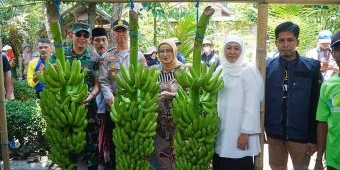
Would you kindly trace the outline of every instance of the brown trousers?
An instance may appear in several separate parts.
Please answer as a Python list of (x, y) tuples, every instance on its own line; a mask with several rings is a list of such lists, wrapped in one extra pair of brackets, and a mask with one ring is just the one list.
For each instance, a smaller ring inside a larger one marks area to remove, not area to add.
[(307, 144), (306, 143), (302, 143), (289, 141), (285, 141), (269, 137), (268, 136), (267, 142), (268, 140), (269, 160), (269, 164), (272, 170), (287, 170), (288, 154), (289, 154), (291, 158), (293, 166), (294, 166), (294, 170), (307, 170), (310, 161), (310, 157), (306, 153)]

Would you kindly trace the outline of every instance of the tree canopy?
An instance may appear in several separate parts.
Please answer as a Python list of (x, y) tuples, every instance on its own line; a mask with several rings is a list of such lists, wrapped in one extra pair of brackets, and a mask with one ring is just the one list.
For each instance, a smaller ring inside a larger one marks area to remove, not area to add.
[[(182, 2), (172, 3), (167, 2), (161, 3), (149, 3), (141, 3), (138, 11), (140, 18), (140, 49), (143, 50), (150, 46), (155, 45), (162, 39), (176, 36), (182, 43), (180, 50), (185, 54), (187, 58), (190, 58), (191, 51), (195, 35), (196, 23), (196, 12), (195, 3)], [(269, 4), (268, 19), (268, 42), (273, 42), (274, 38), (273, 30), (281, 22), (290, 20), (300, 25), (301, 29), (300, 37), (301, 41), (299, 49), (302, 53), (315, 46), (317, 33), (321, 30), (326, 29), (334, 32), (340, 28), (339, 15), (340, 17), (340, 8), (335, 5), (295, 5)], [(1, 36), (4, 43), (15, 43), (10, 41), (16, 41), (20, 43), (27, 42), (36, 42), (38, 30), (45, 27), (46, 17), (44, 2), (40, 1), (34, 2), (22, 0), (0, 0), (0, 20), (3, 27)], [(211, 21), (207, 30), (206, 38), (215, 42), (215, 47), (218, 48), (226, 35), (236, 33), (253, 40), (256, 38), (257, 16), (257, 3), (234, 3), (220, 2), (224, 7), (231, 11), (231, 20), (227, 21)], [(112, 4), (108, 3), (98, 3), (108, 14), (112, 13)], [(61, 12), (66, 10), (76, 2), (63, 2), (60, 7)], [(209, 3), (201, 3), (198, 9), (200, 14), (205, 6), (210, 5)], [(269, 43), (269, 51), (276, 48), (273, 43)], [(124, 3), (125, 8), (129, 9), (129, 3)], [(127, 12), (122, 17), (128, 19)], [(10, 36), (16, 36), (17, 41)]]

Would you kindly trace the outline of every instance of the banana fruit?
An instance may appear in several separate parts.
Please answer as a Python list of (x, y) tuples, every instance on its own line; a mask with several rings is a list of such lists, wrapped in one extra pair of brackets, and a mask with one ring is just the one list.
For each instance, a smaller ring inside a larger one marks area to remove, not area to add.
[(116, 126), (112, 131), (113, 141), (115, 145), (116, 159), (116, 170), (137, 169), (151, 169), (149, 163), (146, 159), (154, 152), (154, 138), (156, 134), (157, 122), (158, 113), (157, 115), (158, 103), (157, 105), (159, 84), (157, 80), (160, 74), (155, 67), (147, 68), (141, 63), (135, 67), (131, 64), (128, 68), (121, 66), (121, 74), (116, 75), (115, 79), (119, 87), (114, 102), (111, 107), (111, 111), (110, 115), (112, 120), (115, 122)]
[[(174, 147), (176, 155), (175, 165), (177, 170), (189, 170), (187, 169), (203, 170), (210, 169), (212, 157), (213, 157), (215, 146), (215, 141), (219, 131), (220, 120), (217, 113), (217, 93), (224, 85), (223, 81), (220, 76), (222, 72), (221, 68), (217, 70), (215, 64), (209, 67), (204, 63), (199, 62), (202, 43), (203, 40), (198, 36), (196, 36), (195, 41), (193, 59), (194, 57), (193, 66), (186, 70), (180, 70), (175, 75), (175, 77), (180, 86), (175, 97), (172, 101), (172, 109), (173, 121), (176, 129), (174, 137)], [(214, 11), (211, 7), (207, 7), (201, 16), (196, 35), (201, 35), (204, 37), (205, 30), (210, 17)]]
[[(224, 85), (223, 81), (220, 77), (222, 70), (217, 69), (215, 72), (215, 65), (207, 67), (206, 63), (202, 63), (201, 70), (199, 77), (191, 67), (189, 71), (181, 70), (174, 76), (180, 85), (176, 95), (172, 102), (172, 109), (173, 119), (176, 129), (174, 139), (174, 146), (176, 154), (176, 169), (195, 169), (202, 170), (209, 169), (210, 162), (214, 153), (215, 142), (219, 129), (220, 120), (217, 114), (217, 93)], [(195, 88), (199, 93), (198, 103), (199, 113), (193, 111), (195, 106), (194, 102), (195, 100), (194, 94)]]
[[(80, 60), (73, 60), (71, 65), (69, 61), (60, 62), (58, 58), (54, 64), (48, 62), (46, 65), (46, 69), (43, 73), (37, 75), (38, 79), (44, 83), (46, 87), (41, 93), (40, 106), (42, 113), (47, 125), (45, 134), (44, 135), (48, 142), (51, 143), (52, 147), (50, 151), (49, 158), (59, 166), (68, 169), (74, 169), (76, 165), (70, 159), (72, 155), (80, 153), (84, 150), (86, 142), (86, 135), (85, 130), (88, 123), (86, 116), (88, 111), (82, 103), (87, 96), (88, 92), (88, 86), (84, 83), (85, 77), (87, 73), (87, 69), (82, 69)], [(64, 62), (64, 66), (60, 64)]]

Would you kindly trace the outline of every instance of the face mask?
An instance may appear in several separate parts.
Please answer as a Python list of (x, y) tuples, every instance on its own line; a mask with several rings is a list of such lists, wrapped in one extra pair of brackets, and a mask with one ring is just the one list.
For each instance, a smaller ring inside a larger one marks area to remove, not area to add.
[(204, 54), (205, 53), (209, 53), (210, 51), (210, 47), (208, 46), (207, 46), (203, 47)]

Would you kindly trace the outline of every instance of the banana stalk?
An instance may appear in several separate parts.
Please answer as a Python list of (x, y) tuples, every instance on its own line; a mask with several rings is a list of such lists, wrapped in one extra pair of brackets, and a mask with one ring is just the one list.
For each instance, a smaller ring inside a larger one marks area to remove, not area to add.
[(145, 68), (143, 63), (137, 63), (138, 47), (138, 17), (136, 11), (130, 10), (130, 15), (129, 19), (130, 25), (130, 64), (128, 68), (121, 66), (121, 74), (115, 75), (115, 80), (119, 87), (116, 92), (114, 103), (111, 107), (110, 117), (115, 123), (115, 127), (112, 132), (112, 138), (115, 145), (116, 170), (136, 169), (150, 169), (150, 163), (145, 158), (149, 158), (154, 151), (154, 139), (157, 127), (158, 91), (160, 85), (157, 81), (160, 73), (155, 67), (149, 68)]
[(196, 33), (193, 55), (193, 67), (189, 67), (189, 71), (181, 70), (174, 74), (180, 86), (176, 95), (172, 102), (172, 108), (173, 120), (176, 127), (174, 141), (174, 145), (176, 156), (176, 169), (181, 170), (193, 169), (204, 170), (209, 169), (211, 160), (214, 153), (215, 140), (219, 131), (219, 127), (220, 121), (217, 114), (217, 93), (223, 86), (223, 80), (220, 78), (221, 70), (214, 74), (215, 64), (208, 68), (206, 63), (201, 65), (200, 59), (203, 39), (210, 17), (214, 13), (214, 9), (208, 6), (204, 11), (199, 21)]
[[(197, 27), (196, 34), (193, 51), (193, 68), (196, 73), (198, 77), (200, 77), (201, 71), (201, 54), (202, 44), (206, 30), (207, 26), (209, 22), (210, 17), (212, 16), (215, 11), (211, 6), (209, 6), (205, 8), (199, 20)], [(193, 97), (192, 95), (193, 105), (194, 113), (199, 113), (199, 89), (197, 88), (193, 88)]]
[(138, 50), (138, 35), (139, 37), (138, 30), (138, 15), (136, 11), (132, 10), (129, 11), (129, 12), (130, 36), (130, 64), (131, 64), (135, 67), (133, 68), (137, 68), (137, 64)]
[(49, 23), (52, 34), (52, 37), (54, 41), (55, 49), (57, 58), (60, 61), (63, 68), (64, 70), (65, 68), (65, 61), (63, 44), (61, 31), (60, 24), (58, 18), (58, 13), (55, 2), (53, 1), (49, 2), (47, 2), (48, 23)]
[(42, 113), (47, 125), (45, 136), (48, 142), (52, 144), (50, 151), (49, 158), (60, 167), (72, 170), (76, 168), (75, 160), (71, 160), (74, 155), (79, 153), (85, 149), (86, 139), (85, 127), (86, 129), (88, 122), (86, 118), (87, 110), (82, 103), (87, 96), (88, 88), (86, 84), (84, 84), (84, 79), (87, 73), (86, 69), (81, 70), (81, 64), (80, 60), (74, 60), (71, 67), (70, 63), (65, 61), (64, 50), (62, 43), (62, 39), (60, 25), (58, 18), (58, 10), (54, 1), (49, 1), (47, 4), (47, 11), (48, 19), (55, 45), (57, 59), (55, 63), (46, 62), (46, 69), (41, 73), (37, 73), (37, 77), (46, 87), (41, 94), (40, 105)]
[(195, 40), (193, 50), (193, 67), (196, 72), (197, 75), (200, 76), (201, 56), (202, 43), (204, 38), (205, 32), (211, 16), (212, 16), (215, 11), (211, 6), (209, 6), (205, 8), (199, 20), (197, 27)]

